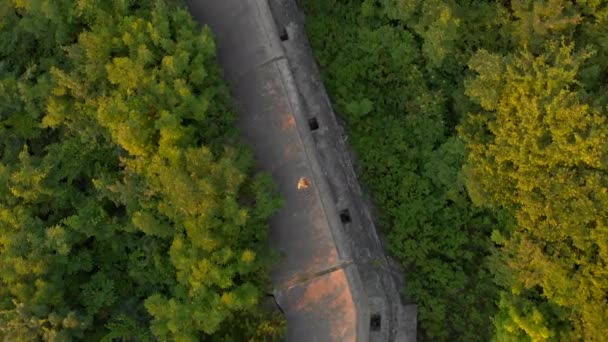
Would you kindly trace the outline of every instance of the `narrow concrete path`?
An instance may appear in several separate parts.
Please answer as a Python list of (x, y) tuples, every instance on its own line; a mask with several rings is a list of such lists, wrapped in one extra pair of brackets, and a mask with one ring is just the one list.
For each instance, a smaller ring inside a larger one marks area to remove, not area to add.
[(288, 323), (287, 341), (369, 341), (369, 306), (356, 265), (352, 260), (350, 246), (344, 235), (339, 213), (327, 180), (319, 163), (311, 131), (315, 126), (307, 119), (281, 40), (287, 38), (276, 27), (267, 0), (186, 0), (194, 17), (201, 23), (210, 26), (216, 37), (219, 61), (223, 67), (239, 112), (241, 131), (246, 141), (252, 146), (257, 157), (259, 169), (270, 173), (278, 184), (286, 203), (270, 223), (271, 244), (283, 254), (281, 262), (272, 274), (277, 302), (285, 313)]

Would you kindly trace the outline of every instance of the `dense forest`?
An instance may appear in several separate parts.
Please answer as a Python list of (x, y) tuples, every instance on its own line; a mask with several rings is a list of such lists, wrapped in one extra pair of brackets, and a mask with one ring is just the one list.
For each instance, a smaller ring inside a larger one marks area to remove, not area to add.
[(116, 341), (192, 341), (211, 340), (234, 341), (267, 341), (279, 339), (285, 328), (282, 318), (264, 305), (269, 286), (268, 270), (276, 256), (267, 247), (267, 219), (280, 203), (268, 177), (253, 173), (253, 155), (239, 142), (228, 94), (216, 62), (214, 41), (208, 29), (199, 30), (186, 10), (169, 0), (0, 0), (0, 341)]
[(483, 0), (302, 0), (307, 14), (307, 29), (327, 87), (337, 112), (344, 117), (359, 160), (361, 174), (378, 208), (381, 225), (389, 241), (390, 252), (404, 264), (407, 280), (405, 293), (418, 304), (419, 339), (437, 341), (514, 341), (575, 340), (604, 341), (608, 335), (608, 145), (608, 2), (604, 0)]

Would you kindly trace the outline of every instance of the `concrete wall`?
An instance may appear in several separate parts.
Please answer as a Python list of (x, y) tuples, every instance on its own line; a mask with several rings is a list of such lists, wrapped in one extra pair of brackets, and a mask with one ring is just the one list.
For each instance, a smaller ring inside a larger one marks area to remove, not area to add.
[[(199, 22), (210, 26), (216, 37), (219, 59), (231, 88), (239, 115), (242, 135), (255, 151), (259, 169), (272, 174), (285, 200), (285, 205), (270, 223), (271, 244), (284, 256), (272, 275), (276, 299), (288, 319), (288, 341), (415, 341), (416, 306), (404, 306), (399, 295), (400, 273), (386, 257), (356, 177), (343, 132), (337, 121), (322, 83), (303, 28), (303, 18), (293, 0), (186, 0), (192, 13)], [(297, 189), (303, 178), (308, 186)]]

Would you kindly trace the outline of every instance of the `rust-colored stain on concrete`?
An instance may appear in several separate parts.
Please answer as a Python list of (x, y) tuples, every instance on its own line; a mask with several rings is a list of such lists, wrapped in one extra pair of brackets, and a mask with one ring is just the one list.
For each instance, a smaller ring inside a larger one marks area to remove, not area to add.
[(286, 130), (288, 130), (294, 128), (296, 124), (295, 118), (292, 114), (289, 114), (285, 115), (283, 120), (281, 124), (281, 129), (285, 131)]
[(295, 304), (295, 309), (299, 311), (308, 312), (314, 311), (315, 315), (319, 315), (318, 319), (325, 320), (329, 326), (332, 341), (355, 341), (356, 337), (356, 328), (357, 324), (356, 307), (352, 297), (344, 269), (340, 269), (335, 271), (315, 278), (305, 284), (304, 292), (300, 298)]
[(283, 151), (284, 153), (284, 159), (287, 160), (294, 160), (301, 157), (300, 153), (304, 153), (303, 152), (301, 145), (297, 143), (292, 143), (290, 144), (286, 144)]

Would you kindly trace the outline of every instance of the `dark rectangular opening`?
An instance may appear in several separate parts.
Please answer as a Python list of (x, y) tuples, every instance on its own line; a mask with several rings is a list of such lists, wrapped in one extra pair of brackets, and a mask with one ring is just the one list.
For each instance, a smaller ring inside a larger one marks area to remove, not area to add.
[(311, 131), (314, 131), (318, 129), (319, 128), (319, 124), (316, 118), (317, 117), (313, 117), (308, 120), (309, 126)]
[(378, 314), (373, 314), (370, 319), (370, 327), (372, 331), (379, 331), (381, 328), (381, 316)]
[(280, 32), (280, 40), (283, 41), (287, 41), (289, 38), (288, 32), (287, 32), (286, 28), (282, 28)]
[(351, 221), (351, 217), (348, 209), (343, 209), (345, 210), (340, 211), (340, 218), (343, 224), (344, 223), (350, 223)]

